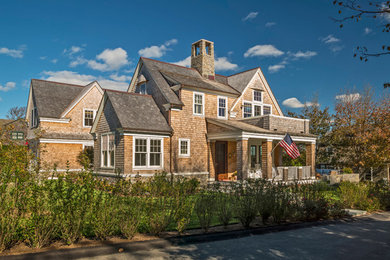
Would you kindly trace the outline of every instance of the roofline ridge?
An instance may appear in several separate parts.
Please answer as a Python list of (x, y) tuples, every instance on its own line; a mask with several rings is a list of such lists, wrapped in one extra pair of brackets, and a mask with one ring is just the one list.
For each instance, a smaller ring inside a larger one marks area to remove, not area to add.
[(227, 76), (225, 77), (229, 77), (228, 78), (232, 76), (235, 76), (239, 74), (251, 71), (257, 69), (261, 69), (260, 65), (259, 67), (257, 67), (250, 69), (240, 72)]
[[(32, 82), (33, 80), (46, 82), (55, 83), (64, 85), (75, 86), (80, 87), (84, 87), (87, 85), (80, 85), (69, 83), (62, 82), (52, 81), (45, 80), (39, 79), (31, 79)], [(86, 84), (88, 85), (91, 83)]]
[(162, 61), (149, 58), (144, 57), (140, 57), (140, 59), (144, 59), (154, 61), (161, 63), (170, 65), (175, 66), (182, 68), (188, 69), (191, 70), (197, 71), (196, 69), (189, 67), (187, 67), (179, 65), (172, 63)]

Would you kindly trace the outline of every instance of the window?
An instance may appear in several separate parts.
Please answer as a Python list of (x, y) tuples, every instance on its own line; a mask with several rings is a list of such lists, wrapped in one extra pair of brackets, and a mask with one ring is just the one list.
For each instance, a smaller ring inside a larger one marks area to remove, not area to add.
[(244, 118), (251, 117), (252, 115), (252, 104), (247, 102), (244, 102), (243, 108), (243, 112)]
[(188, 139), (179, 139), (179, 156), (186, 157), (190, 156), (190, 140)]
[(23, 140), (24, 138), (24, 133), (22, 132), (15, 131), (11, 132), (11, 139), (16, 140)]
[(147, 160), (146, 162), (147, 152), (147, 139), (136, 139), (135, 142), (135, 166), (147, 166)]
[(253, 90), (253, 101), (258, 102), (262, 102), (262, 92), (258, 90)]
[(136, 137), (134, 144), (134, 150), (133, 154), (134, 166), (135, 169), (139, 169), (146, 168), (144, 169), (153, 168), (151, 169), (161, 168), (163, 163), (163, 138), (145, 137)]
[(204, 115), (204, 93), (195, 93), (194, 91), (193, 101), (194, 105), (193, 110), (194, 115)]
[(227, 104), (227, 98), (225, 97), (218, 97), (218, 117), (221, 118), (226, 118), (227, 116), (226, 110)]
[(115, 164), (115, 135), (113, 134), (105, 134), (101, 136), (101, 165), (102, 167), (106, 167), (113, 168)]
[(37, 110), (38, 109), (34, 108), (31, 111), (31, 128), (37, 127), (38, 123), (38, 119)]
[(83, 121), (84, 125), (82, 126), (87, 127), (91, 127), (93, 124), (95, 114), (95, 110), (89, 109), (84, 109), (84, 119)]
[(146, 84), (144, 83), (138, 86), (138, 92), (139, 94), (143, 94), (146, 95), (147, 93), (146, 88)]
[(263, 108), (263, 115), (266, 115), (271, 114), (271, 106), (268, 106), (264, 105)]
[(161, 140), (157, 140), (151, 139), (150, 142), (150, 166), (160, 166), (161, 164)]
[(255, 168), (257, 161), (257, 152), (256, 145), (251, 145), (250, 149), (251, 163), (251, 168)]
[(257, 105), (254, 105), (254, 116), (261, 116), (261, 106)]

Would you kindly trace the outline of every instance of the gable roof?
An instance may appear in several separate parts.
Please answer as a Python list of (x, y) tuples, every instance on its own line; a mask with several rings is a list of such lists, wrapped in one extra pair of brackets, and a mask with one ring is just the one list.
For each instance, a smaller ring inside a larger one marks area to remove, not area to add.
[(232, 76), (227, 77), (227, 81), (230, 86), (231, 86), (236, 90), (241, 93), (243, 93), (243, 92), (248, 85), (249, 83), (256, 73), (258, 69), (259, 68), (253, 68), (253, 69), (242, 72), (236, 74), (230, 75)]
[(67, 107), (79, 94), (83, 90), (84, 86), (72, 84), (62, 83), (42, 80), (36, 79), (32, 79), (31, 82), (32, 96), (35, 101), (35, 105), (38, 111), (38, 115), (41, 117), (60, 118), (61, 114)]
[(91, 130), (91, 134), (95, 132), (99, 119), (103, 113), (104, 107), (107, 101), (110, 101), (121, 126), (125, 130), (129, 130), (137, 132), (169, 133), (173, 132), (151, 96), (147, 95), (110, 90), (106, 90), (104, 96), (103, 100), (99, 107), (97, 117)]

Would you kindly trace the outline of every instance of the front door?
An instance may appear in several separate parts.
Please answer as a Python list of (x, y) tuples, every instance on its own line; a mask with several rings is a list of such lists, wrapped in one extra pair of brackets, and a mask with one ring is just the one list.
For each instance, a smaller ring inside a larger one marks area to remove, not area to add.
[(218, 174), (226, 174), (227, 172), (226, 166), (227, 162), (226, 156), (227, 152), (227, 142), (216, 141), (215, 156), (215, 166), (216, 178), (218, 181)]

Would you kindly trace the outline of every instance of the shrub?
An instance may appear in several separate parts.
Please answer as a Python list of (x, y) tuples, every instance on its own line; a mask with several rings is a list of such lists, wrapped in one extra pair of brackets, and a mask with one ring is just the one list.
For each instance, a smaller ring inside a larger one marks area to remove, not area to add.
[(201, 228), (205, 231), (203, 232), (207, 232), (211, 224), (212, 219), (215, 213), (215, 195), (216, 194), (212, 193), (203, 192), (198, 195), (195, 206), (195, 211), (199, 221)]
[(256, 199), (256, 193), (252, 185), (248, 185), (244, 186), (241, 182), (235, 186), (235, 192), (233, 201), (234, 205), (235, 214), (243, 226), (246, 228), (250, 227), (250, 225), (256, 217), (258, 211)]
[(219, 192), (216, 195), (216, 214), (218, 218), (218, 219), (224, 226), (226, 228), (233, 216), (232, 200), (232, 196), (229, 193)]
[(118, 224), (118, 208), (117, 197), (113, 195), (103, 191), (95, 191), (93, 207), (92, 213), (90, 221), (94, 235), (99, 239), (103, 240), (110, 236), (114, 235), (117, 230)]
[(119, 219), (118, 223), (121, 234), (128, 239), (132, 239), (136, 233), (138, 229), (141, 217), (141, 210), (143, 207), (142, 199), (134, 197), (121, 198), (118, 204), (119, 209), (118, 210), (118, 219)]
[(344, 168), (343, 168), (342, 172), (345, 174), (352, 174), (353, 172), (352, 168), (346, 167)]
[(344, 206), (344, 207), (357, 209), (369, 211), (374, 211), (380, 209), (380, 202), (378, 198), (374, 196), (371, 192), (372, 188), (371, 189), (371, 184), (367, 183), (356, 183), (358, 184), (347, 182), (342, 182), (339, 186), (340, 198)]

